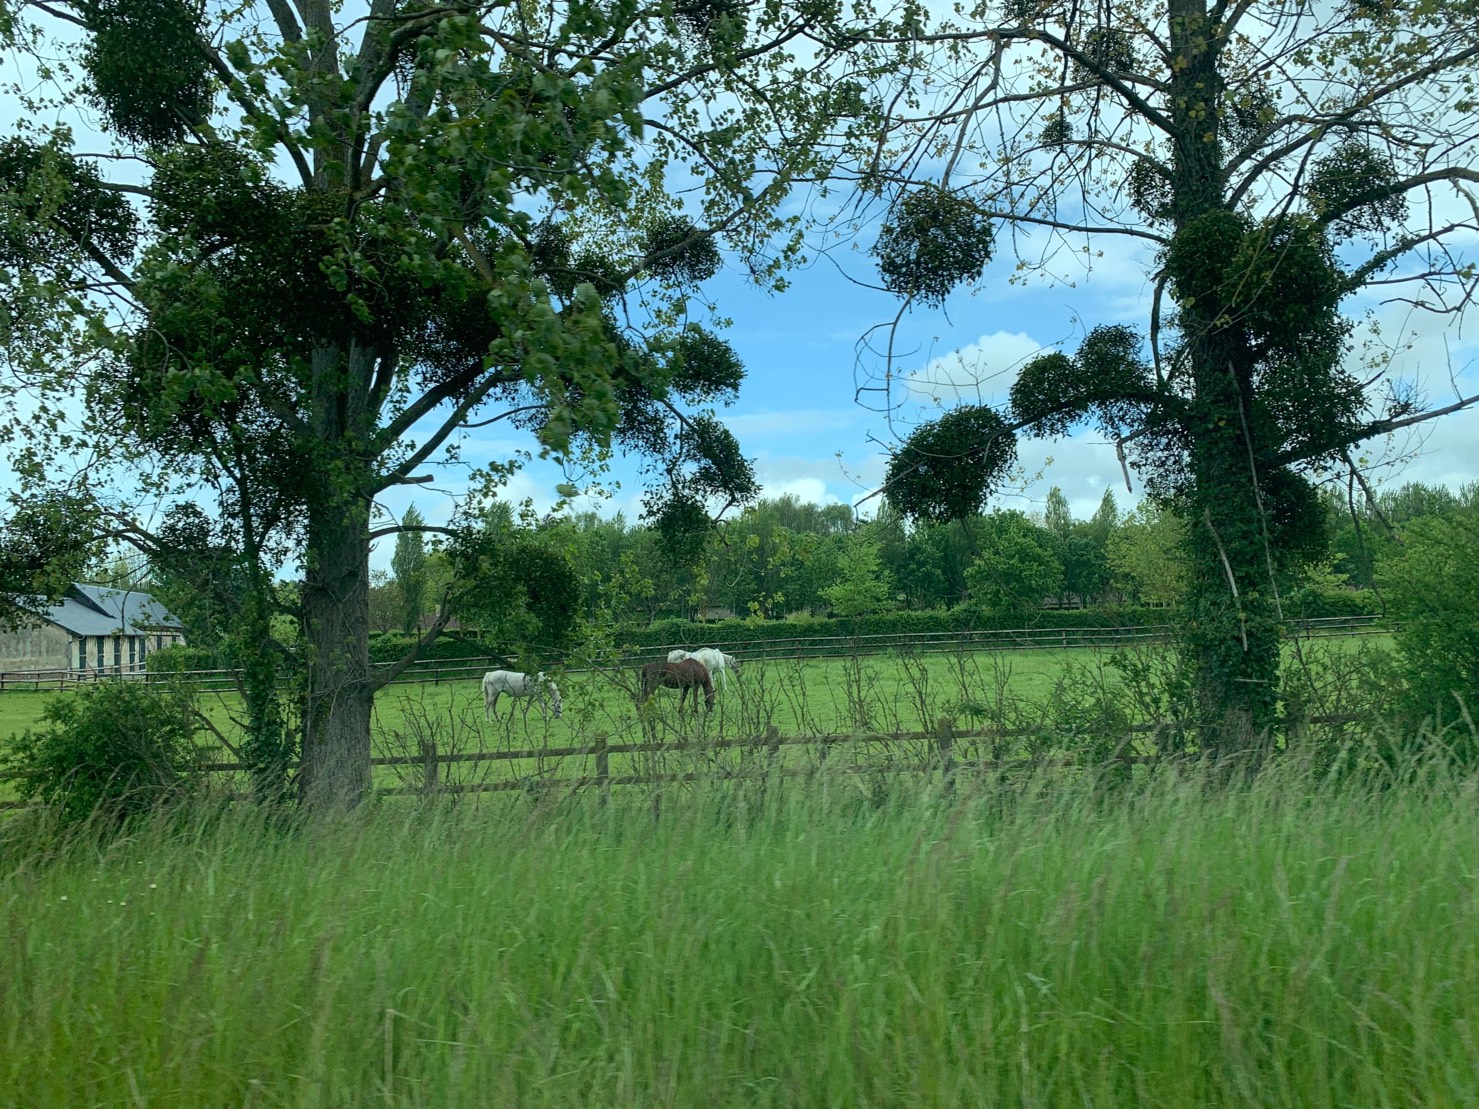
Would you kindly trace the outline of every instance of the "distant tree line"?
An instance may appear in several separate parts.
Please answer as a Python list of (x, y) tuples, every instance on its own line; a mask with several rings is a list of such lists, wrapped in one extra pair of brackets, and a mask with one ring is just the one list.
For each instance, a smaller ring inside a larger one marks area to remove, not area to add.
[[(860, 519), (847, 505), (807, 503), (791, 495), (763, 499), (720, 525), (692, 565), (673, 560), (658, 529), (625, 518), (586, 512), (539, 523), (517, 523), (509, 506), (498, 501), (486, 517), (489, 530), (524, 533), (546, 550), (567, 559), (579, 588), (576, 613), (585, 623), (632, 627), (672, 618), (699, 620), (735, 617), (768, 620), (947, 609), (969, 604), (987, 615), (1030, 623), (1043, 608), (1170, 607), (1181, 601), (1188, 583), (1183, 520), (1147, 500), (1126, 513), (1109, 490), (1088, 519), (1075, 518), (1061, 488), (1052, 488), (1040, 510), (1000, 510), (938, 525), (912, 525), (885, 504), (872, 519)], [(1479, 513), (1479, 482), (1459, 489), (1409, 483), (1367, 496), (1327, 487), (1319, 501), (1333, 539), (1331, 560), (1290, 583), (1289, 615), (1323, 614), (1316, 601), (1377, 587), (1379, 562), (1401, 551), (1393, 530), (1422, 517)], [(389, 571), (377, 572), (371, 592), (372, 628), (380, 633), (409, 631), (436, 609), (452, 575), (446, 553), (418, 532), (400, 534)], [(421, 522), (413, 507), (405, 518)]]

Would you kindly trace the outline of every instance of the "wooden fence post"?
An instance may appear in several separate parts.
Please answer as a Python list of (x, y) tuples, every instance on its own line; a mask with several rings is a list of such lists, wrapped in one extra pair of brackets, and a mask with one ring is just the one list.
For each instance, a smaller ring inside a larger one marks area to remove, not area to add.
[(778, 726), (772, 723), (765, 730), (764, 740), (771, 762), (777, 757), (780, 747), (780, 734)]
[(436, 742), (434, 737), (421, 739), (421, 752), (423, 760), (423, 788), (426, 793), (433, 793), (439, 788), (440, 764)]
[(935, 740), (940, 764), (941, 780), (947, 791), (953, 791), (955, 779), (955, 763), (953, 755), (953, 720), (947, 716), (939, 718), (936, 729)]
[(595, 742), (593, 746), (596, 782), (600, 791), (600, 803), (604, 805), (609, 802), (610, 790), (608, 735), (604, 732), (597, 732), (595, 736)]

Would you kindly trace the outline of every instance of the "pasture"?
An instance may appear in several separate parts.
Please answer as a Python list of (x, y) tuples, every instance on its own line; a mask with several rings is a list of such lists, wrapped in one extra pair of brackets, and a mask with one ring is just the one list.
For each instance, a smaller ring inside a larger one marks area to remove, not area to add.
[[(1108, 652), (1080, 649), (1066, 652), (1047, 651), (753, 661), (718, 691), (714, 712), (678, 711), (678, 691), (660, 690), (643, 709), (636, 704), (636, 670), (629, 666), (553, 674), (563, 697), (562, 718), (545, 718), (534, 700), (500, 699), (495, 720), (485, 723), (480, 675), (459, 680), (389, 686), (377, 695), (373, 729), (376, 756), (416, 755), (430, 742), (443, 754), (588, 746), (602, 733), (613, 743), (757, 738), (773, 726), (784, 736), (834, 736), (862, 731), (903, 732), (931, 729), (943, 714), (957, 718), (963, 728), (983, 721), (988, 708), (1040, 700), (1062, 676), (1066, 665), (1099, 666)], [(451, 781), (589, 773), (588, 760), (566, 759), (558, 767), (538, 759), (469, 765), (454, 769)], [(0, 738), (36, 725), (44, 704), (58, 693), (7, 692), (0, 696)], [(232, 718), (240, 706), (235, 694), (201, 694), (200, 706), (231, 743), (241, 735)], [(389, 785), (402, 783), (407, 772), (378, 766), (377, 783)], [(614, 755), (613, 773), (644, 769)]]
[(341, 823), (298, 831), (265, 826), (247, 811), (145, 827), (106, 847), (85, 842), (45, 858), (16, 850), (28, 816), (0, 823), (0, 1101), (17, 1105), (123, 1104), (485, 1106), (651, 1105), (1414, 1106), (1473, 1104), (1479, 1076), (1472, 998), (1479, 995), (1479, 844), (1474, 783), (1437, 776), (1410, 792), (1384, 795), (1318, 785), (1287, 764), (1246, 790), (1225, 791), (1163, 773), (1128, 797), (1045, 779), (943, 800), (917, 777), (877, 795), (849, 777), (665, 791), (619, 793), (602, 809), (589, 792), (557, 800), (502, 795), (452, 806), (403, 800), (373, 805)]
[[(963, 730), (986, 727), (1032, 729), (1048, 719), (1055, 696), (1060, 703), (1114, 687), (1121, 681), (1106, 649), (1087, 647), (1051, 650), (900, 653), (839, 657), (751, 660), (717, 692), (714, 712), (678, 711), (679, 692), (661, 689), (641, 708), (636, 699), (636, 671), (631, 665), (552, 673), (564, 700), (561, 719), (546, 718), (533, 700), (501, 699), (493, 721), (485, 721), (480, 677), (387, 686), (377, 695), (373, 727), (374, 754), (381, 758), (525, 751), (534, 752), (589, 747), (603, 735), (610, 744), (659, 743), (695, 745), (697, 751), (611, 755), (612, 775), (743, 769), (773, 765), (775, 757), (759, 749), (703, 750), (705, 743), (758, 740), (768, 734), (822, 739), (861, 734), (891, 735), (931, 732), (944, 717)], [(536, 757), (495, 761), (453, 761), (440, 767), (439, 784), (461, 786), (584, 776), (593, 772), (592, 756)], [(930, 758), (927, 741), (835, 748), (831, 759), (888, 766)], [(61, 694), (10, 691), (0, 694), (0, 740), (36, 722), (46, 701)], [(201, 694), (201, 708), (231, 744), (241, 737), (234, 720), (240, 705), (234, 694)], [(1023, 752), (1020, 741), (963, 739), (957, 749), (961, 759), (1010, 758)], [(375, 767), (376, 785), (416, 788), (426, 783), (422, 765)], [(1310, 657), (1345, 657), (1373, 636), (1307, 640), (1303, 648)], [(816, 762), (818, 750), (795, 746), (778, 753), (782, 762)], [(1155, 646), (1134, 649), (1141, 661), (1159, 657)], [(218, 748), (217, 759), (232, 761), (232, 752)]]

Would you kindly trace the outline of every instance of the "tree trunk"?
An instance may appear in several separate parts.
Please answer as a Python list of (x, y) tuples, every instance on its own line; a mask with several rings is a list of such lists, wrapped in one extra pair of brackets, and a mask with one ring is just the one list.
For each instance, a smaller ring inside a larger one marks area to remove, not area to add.
[(353, 807), (371, 790), (370, 718), (373, 694), (369, 679), (368, 623), (369, 551), (367, 504), (357, 500), (338, 499), (309, 507), (308, 554), (302, 597), (307, 654), (299, 796), (304, 807), (323, 811)]
[(343, 347), (328, 343), (314, 350), (311, 363), (309, 439), (305, 444), (309, 487), (305, 492), (307, 527), (302, 603), (306, 649), (299, 799), (306, 808), (323, 811), (353, 807), (372, 789), (370, 722), (373, 697), (369, 661), (369, 517), (374, 475), (363, 450), (373, 437), (373, 419), (366, 403), (377, 352), (352, 342)]
[(1277, 722), (1280, 630), (1271, 568), (1273, 561), (1258, 488), (1257, 444), (1252, 442), (1247, 410), (1251, 381), (1237, 369), (1240, 353), (1214, 336), (1199, 351), (1196, 404), (1200, 417), (1192, 449), (1192, 487), (1187, 524), (1191, 574), (1184, 638), (1192, 663), (1199, 714), (1203, 724), (1202, 752), (1214, 757), (1239, 756), (1257, 764)]

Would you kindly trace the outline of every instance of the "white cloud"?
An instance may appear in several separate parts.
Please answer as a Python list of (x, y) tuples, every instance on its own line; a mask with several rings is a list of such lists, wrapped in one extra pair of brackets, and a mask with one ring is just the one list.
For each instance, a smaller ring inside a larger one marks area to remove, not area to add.
[(814, 458), (762, 454), (756, 459), (755, 472), (764, 497), (772, 498), (790, 494), (804, 501), (821, 504), (839, 503), (847, 500), (848, 486), (846, 474), (836, 457)]
[(911, 399), (938, 404), (953, 405), (961, 402), (986, 403), (1001, 401), (1020, 367), (1040, 354), (1053, 349), (1024, 332), (996, 331), (950, 353), (932, 360), (921, 369), (910, 373), (905, 380), (905, 388)]
[(763, 496), (769, 499), (774, 499), (789, 494), (804, 503), (823, 504), (838, 503), (838, 498), (828, 491), (825, 482), (815, 477), (792, 477), (783, 479), (773, 479), (762, 481)]

